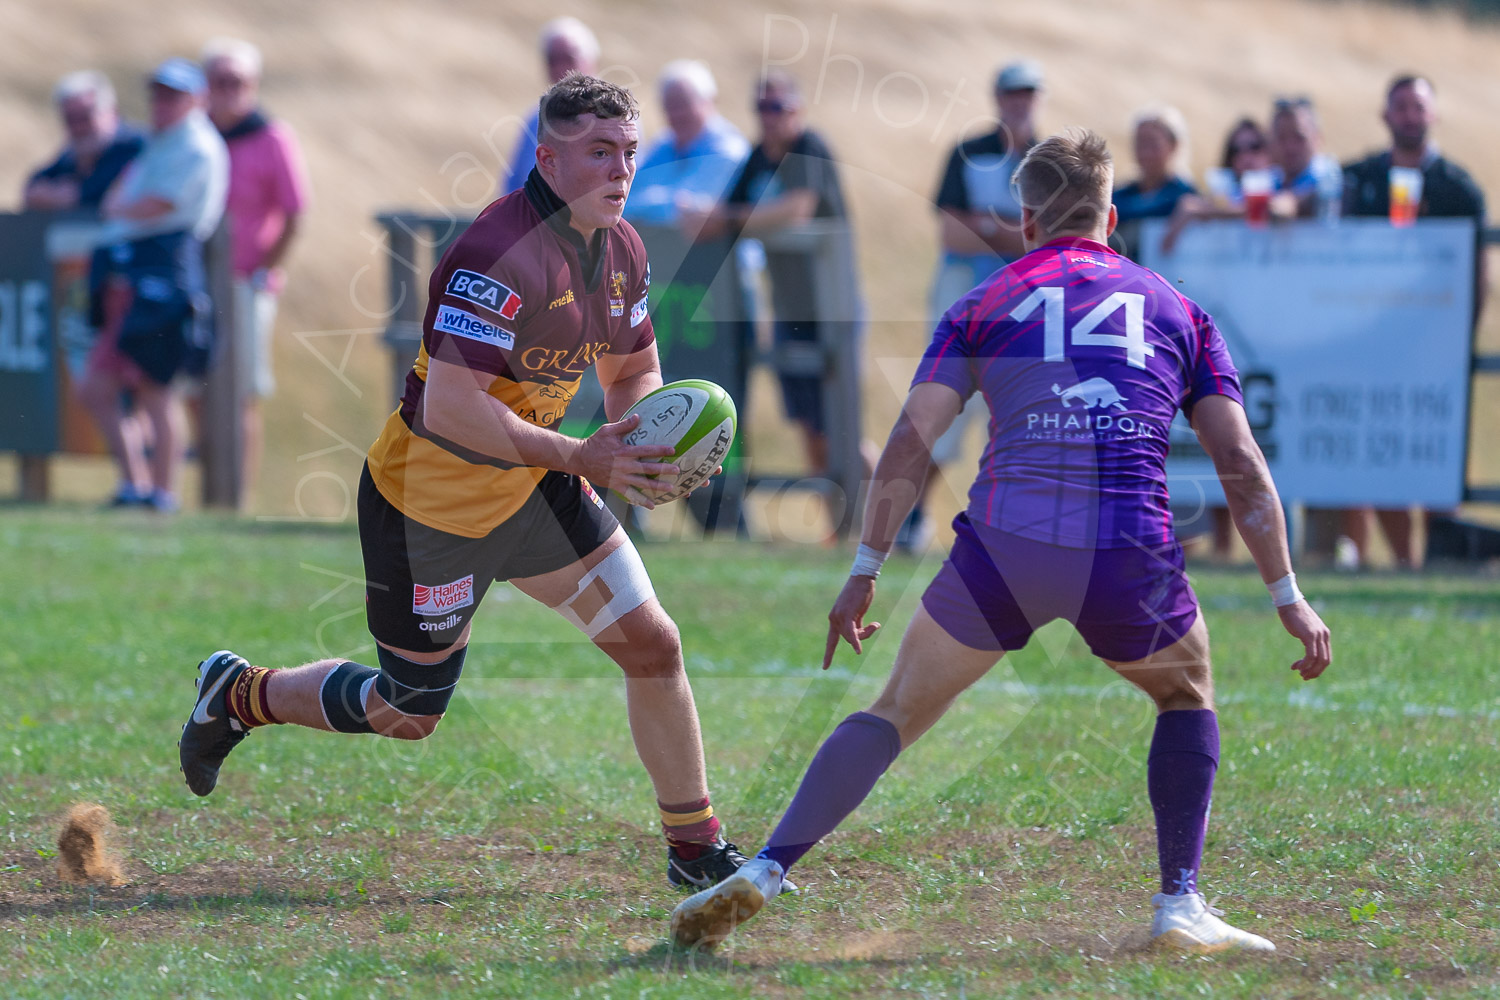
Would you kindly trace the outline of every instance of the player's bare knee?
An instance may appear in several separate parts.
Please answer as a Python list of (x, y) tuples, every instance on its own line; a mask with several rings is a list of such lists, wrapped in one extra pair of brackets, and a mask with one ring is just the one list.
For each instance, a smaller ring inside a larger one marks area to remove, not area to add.
[(609, 651), (626, 676), (634, 678), (668, 678), (682, 673), (683, 667), (680, 633), (674, 621), (663, 613), (633, 628), (617, 650)]
[(1165, 672), (1148, 691), (1160, 712), (1184, 710), (1210, 709), (1214, 708), (1212, 680), (1207, 668), (1188, 670), (1184, 669)]

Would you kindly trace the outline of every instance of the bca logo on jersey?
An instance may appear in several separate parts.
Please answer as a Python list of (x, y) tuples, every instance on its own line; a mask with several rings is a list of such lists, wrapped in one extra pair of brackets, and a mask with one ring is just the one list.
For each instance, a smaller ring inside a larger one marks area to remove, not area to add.
[(458, 269), (451, 275), (446, 290), (447, 294), (461, 297), (486, 309), (505, 320), (514, 320), (522, 304), (522, 298), (506, 285), (490, 277), (465, 269)]

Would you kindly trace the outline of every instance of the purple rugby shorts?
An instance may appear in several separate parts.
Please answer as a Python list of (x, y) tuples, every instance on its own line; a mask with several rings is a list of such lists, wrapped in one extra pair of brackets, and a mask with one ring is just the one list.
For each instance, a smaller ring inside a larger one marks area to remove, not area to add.
[(1182, 550), (1175, 542), (1168, 550), (1149, 551), (1137, 546), (1097, 550), (1056, 546), (1007, 533), (960, 513), (953, 523), (957, 536), (949, 557), (922, 597), (923, 605), (936, 622), (957, 641), (973, 649), (1014, 651), (1024, 647), (1036, 629), (1058, 617), (1072, 622), (1097, 657), (1117, 663), (1135, 662), (1179, 640), (1191, 628), (1198, 614), (1198, 602), (1185, 573)]

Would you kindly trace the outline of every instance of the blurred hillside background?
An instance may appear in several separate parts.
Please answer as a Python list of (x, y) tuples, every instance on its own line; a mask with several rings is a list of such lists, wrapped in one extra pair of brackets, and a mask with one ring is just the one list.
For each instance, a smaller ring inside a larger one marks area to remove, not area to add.
[[(1329, 150), (1345, 161), (1387, 142), (1378, 114), (1385, 84), (1397, 70), (1430, 73), (1440, 98), (1439, 142), (1488, 192), (1492, 216), (1500, 191), (1500, 27), (1450, 8), (1313, 0), (1055, 0), (1044, 5), (958, 0), (939, 6), (913, 0), (819, 3), (580, 2), (551, 5), (445, 0), (423, 3), (340, 0), (141, 0), (119, 5), (95, 0), (0, 0), (0, 135), (0, 206), (15, 207), (26, 173), (51, 156), (61, 140), (49, 90), (66, 71), (94, 66), (112, 76), (128, 117), (145, 117), (143, 73), (167, 55), (196, 56), (204, 40), (217, 34), (249, 38), (265, 51), (264, 104), (297, 129), (308, 157), (315, 201), (293, 253), (277, 336), (278, 395), (268, 413), (268, 455), (251, 511), (266, 515), (340, 518), (362, 454), (390, 406), (387, 353), (379, 343), (385, 269), (375, 211), (399, 206), (472, 214), (488, 202), (522, 116), (545, 85), (535, 35), (547, 18), (573, 13), (591, 26), (602, 40), (604, 76), (633, 87), (642, 101), (644, 136), (665, 128), (654, 82), (661, 65), (677, 57), (705, 58), (719, 77), (721, 111), (753, 137), (749, 90), (764, 58), (800, 77), (809, 99), (808, 122), (826, 135), (844, 166), (872, 326), (865, 423), (870, 436), (883, 441), (927, 335), (926, 298), (936, 250), (932, 195), (949, 146), (962, 135), (985, 129), (994, 70), (1015, 57), (1035, 57), (1048, 74), (1041, 131), (1082, 123), (1110, 138), (1124, 176), (1132, 169), (1126, 128), (1132, 111), (1156, 101), (1178, 105), (1191, 125), (1194, 179), (1216, 160), (1226, 129), (1243, 113), (1265, 120), (1275, 96), (1308, 94), (1322, 113)], [(794, 470), (798, 454), (768, 379), (756, 382), (754, 440), (762, 463)], [(61, 464), (58, 492), (103, 497), (110, 475), (78, 462)], [(1481, 342), (1500, 351), (1500, 307), (1492, 301)], [(1500, 450), (1491, 437), (1476, 469), (1500, 479)], [(1489, 397), (1480, 400), (1481, 426), (1495, 426), (1500, 407)]]

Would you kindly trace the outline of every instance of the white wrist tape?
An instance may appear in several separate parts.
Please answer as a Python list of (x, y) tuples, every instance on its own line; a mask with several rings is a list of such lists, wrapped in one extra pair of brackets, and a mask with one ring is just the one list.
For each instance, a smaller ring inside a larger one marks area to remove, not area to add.
[(1291, 605), (1303, 600), (1304, 596), (1297, 586), (1295, 573), (1288, 573), (1286, 576), (1267, 585), (1273, 605), (1278, 608)]
[(864, 544), (859, 544), (851, 570), (851, 575), (862, 576), (878, 577), (881, 569), (888, 556), (889, 552), (882, 552)]

